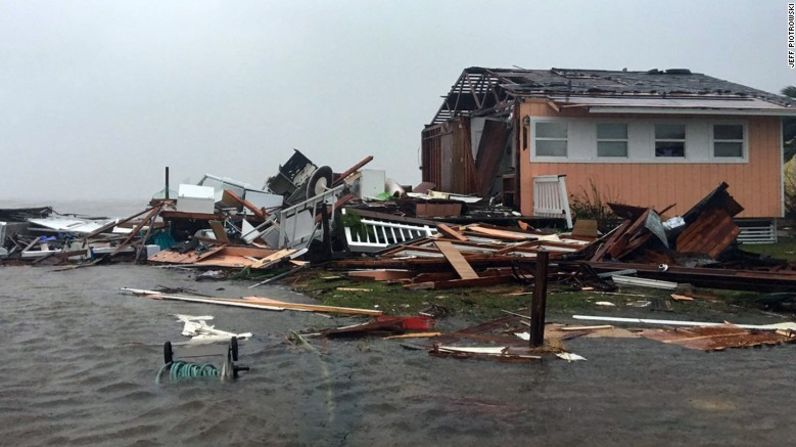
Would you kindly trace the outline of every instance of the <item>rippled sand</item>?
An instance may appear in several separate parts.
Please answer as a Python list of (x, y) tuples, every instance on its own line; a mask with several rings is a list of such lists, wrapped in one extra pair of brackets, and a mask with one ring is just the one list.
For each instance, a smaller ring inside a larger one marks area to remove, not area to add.
[[(269, 312), (143, 299), (118, 294), (118, 287), (189, 287), (205, 293), (240, 297), (249, 283), (196, 283), (185, 273), (149, 267), (105, 266), (51, 274), (48, 268), (0, 267), (0, 445), (140, 445), (331, 445), (462, 445), (789, 445), (796, 434), (792, 406), (795, 346), (707, 354), (644, 340), (574, 340), (568, 347), (590, 360), (573, 364), (555, 360), (523, 365), (433, 358), (423, 352), (403, 350), (395, 340), (313, 340), (323, 355), (308, 352), (283, 342), (288, 331), (352, 321), (296, 312)], [(156, 386), (153, 378), (162, 361), (162, 342), (183, 340), (172, 313), (212, 314), (219, 329), (254, 332), (255, 338), (241, 346), (241, 362), (252, 367), (237, 383), (225, 384), (210, 380)], [(298, 301), (308, 299), (279, 287), (259, 289), (259, 294)]]

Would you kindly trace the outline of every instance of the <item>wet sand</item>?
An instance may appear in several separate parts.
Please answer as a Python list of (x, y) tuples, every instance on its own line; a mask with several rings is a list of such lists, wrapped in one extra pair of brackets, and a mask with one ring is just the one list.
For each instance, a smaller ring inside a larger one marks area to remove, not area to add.
[[(258, 311), (137, 298), (118, 294), (118, 287), (189, 287), (203, 293), (230, 296), (246, 295), (245, 282), (198, 283), (182, 272), (139, 266), (101, 266), (51, 274), (48, 268), (0, 267), (0, 445), (18, 446), (63, 445), (259, 445), (356, 446), (453, 445), (457, 446), (524, 445), (658, 446), (663, 445), (790, 445), (796, 436), (796, 418), (790, 410), (796, 378), (796, 345), (705, 353), (645, 340), (576, 339), (567, 343), (570, 350), (589, 358), (583, 363), (548, 360), (527, 365), (429, 357), (425, 352), (403, 350), (397, 342), (376, 339), (312, 341), (324, 355), (320, 356), (283, 342), (288, 331), (348, 322), (307, 313)], [(237, 382), (228, 384), (211, 381), (156, 385), (153, 379), (162, 362), (162, 342), (183, 340), (173, 313), (214, 314), (216, 327), (232, 331), (252, 331), (256, 336), (241, 346), (240, 362), (253, 368)], [(258, 294), (304, 302), (309, 299), (280, 287), (262, 287)]]

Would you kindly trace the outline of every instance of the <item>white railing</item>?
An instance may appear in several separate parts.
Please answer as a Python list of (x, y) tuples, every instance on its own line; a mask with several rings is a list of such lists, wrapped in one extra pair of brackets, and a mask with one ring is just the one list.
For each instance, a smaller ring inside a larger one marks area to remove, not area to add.
[(736, 240), (742, 244), (773, 244), (777, 242), (777, 234), (776, 221), (773, 219), (762, 219), (760, 220), (750, 220), (752, 221), (739, 220), (735, 222), (739, 227), (741, 231)]
[[(362, 225), (358, 228), (353, 229), (347, 226), (343, 228), (349, 249), (353, 252), (369, 252), (381, 250), (390, 246), (403, 243), (422, 237), (430, 237), (437, 233), (436, 228), (426, 225), (416, 225), (362, 218), (359, 222)], [(345, 215), (345, 209), (341, 211)]]
[(566, 175), (546, 175), (533, 177), (533, 212), (534, 216), (543, 217), (552, 217), (565, 219), (567, 228), (572, 228), (573, 224), (572, 219), (565, 179)]
[[(273, 232), (278, 232), (276, 245), (271, 247), (277, 249), (302, 247), (307, 245), (317, 234), (317, 226), (315, 217), (317, 213), (317, 205), (323, 203), (333, 205), (330, 216), (334, 216), (334, 203), (346, 185), (342, 184), (297, 204), (283, 209), (272, 215), (264, 222), (240, 237), (250, 243), (257, 238)], [(315, 231), (305, 234), (297, 234), (300, 216), (301, 212), (309, 212)]]

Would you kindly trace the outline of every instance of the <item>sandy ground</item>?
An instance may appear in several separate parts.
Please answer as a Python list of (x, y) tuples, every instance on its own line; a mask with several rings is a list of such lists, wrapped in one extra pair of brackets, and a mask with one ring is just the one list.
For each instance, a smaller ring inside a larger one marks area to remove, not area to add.
[[(549, 360), (528, 364), (434, 358), (421, 351), (406, 351), (396, 342), (377, 339), (314, 341), (323, 355), (305, 351), (283, 341), (289, 331), (352, 321), (304, 313), (258, 311), (143, 299), (118, 294), (118, 287), (189, 287), (208, 294), (241, 296), (246, 283), (196, 283), (185, 273), (150, 267), (104, 266), (50, 274), (48, 268), (0, 267), (0, 445), (140, 445), (287, 445), (328, 446), (453, 445), (457, 446), (524, 445), (658, 446), (663, 445), (789, 445), (796, 436), (796, 418), (791, 410), (795, 372), (796, 345), (705, 353), (645, 340), (576, 339), (567, 343), (570, 350), (589, 358), (584, 363)], [(214, 314), (217, 327), (233, 331), (252, 331), (255, 338), (241, 346), (241, 362), (253, 368), (238, 381), (227, 385), (213, 381), (155, 385), (155, 374), (162, 362), (162, 342), (182, 340), (173, 313)], [(299, 301), (308, 299), (277, 286), (258, 290), (262, 295)]]

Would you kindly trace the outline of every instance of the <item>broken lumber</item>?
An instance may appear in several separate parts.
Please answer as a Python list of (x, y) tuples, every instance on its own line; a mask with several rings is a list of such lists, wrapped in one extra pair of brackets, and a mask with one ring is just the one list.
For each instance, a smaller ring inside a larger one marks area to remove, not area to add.
[(406, 270), (400, 270), (381, 269), (377, 270), (360, 270), (347, 272), (347, 276), (354, 279), (362, 279), (380, 281), (387, 281), (401, 279), (408, 279), (414, 277), (417, 273)]
[(415, 290), (432, 289), (447, 289), (465, 287), (483, 287), (496, 285), (505, 283), (513, 280), (513, 275), (509, 274), (507, 275), (497, 275), (480, 277), (468, 279), (455, 279), (447, 280), (429, 281), (406, 284), (403, 287), (407, 289)]
[(223, 192), (223, 196), (222, 200), (228, 203), (231, 202), (236, 202), (250, 211), (258, 218), (262, 220), (266, 219), (267, 215), (264, 211), (249, 201), (242, 198), (230, 190), (226, 189)]
[[(579, 320), (613, 322), (618, 323), (641, 324), (694, 327), (707, 327), (726, 326), (731, 323), (723, 322), (709, 322), (689, 321), (675, 320), (653, 319), (595, 316), (573, 315), (573, 318)], [(796, 323), (792, 322), (784, 322), (765, 325), (743, 324), (732, 324), (733, 326), (744, 329), (765, 330), (769, 330), (774, 331), (783, 329), (792, 330), (796, 330)]]
[(156, 299), (171, 300), (210, 304), (266, 310), (279, 311), (288, 310), (314, 312), (333, 313), (356, 315), (379, 316), (384, 312), (376, 310), (318, 305), (285, 302), (263, 297), (223, 298), (169, 294), (151, 290), (127, 288), (121, 288), (122, 293)]
[(417, 333), (410, 333), (383, 337), (384, 340), (399, 339), (422, 338), (427, 338), (436, 337), (442, 335), (442, 332), (421, 332)]
[(474, 279), (478, 278), (478, 274), (473, 269), (464, 257), (450, 242), (444, 241), (436, 241), (435, 244), (439, 250), (461, 278), (464, 279)]
[(438, 224), (437, 227), (438, 231), (449, 237), (463, 242), (467, 242), (468, 238), (461, 233), (455, 230), (449, 226), (445, 224)]
[(518, 241), (531, 240), (536, 239), (534, 235), (517, 231), (506, 230), (495, 228), (491, 228), (481, 225), (470, 225), (465, 228), (469, 231), (499, 239), (514, 241)]
[(280, 307), (287, 310), (307, 311), (312, 312), (332, 313), (352, 315), (379, 316), (384, 314), (379, 310), (320, 305), (286, 302), (263, 297), (250, 296), (241, 298), (245, 302), (255, 303)]
[(228, 244), (230, 241), (223, 226), (223, 222), (219, 221), (208, 221), (209, 225), (214, 233), (215, 239), (221, 243)]

